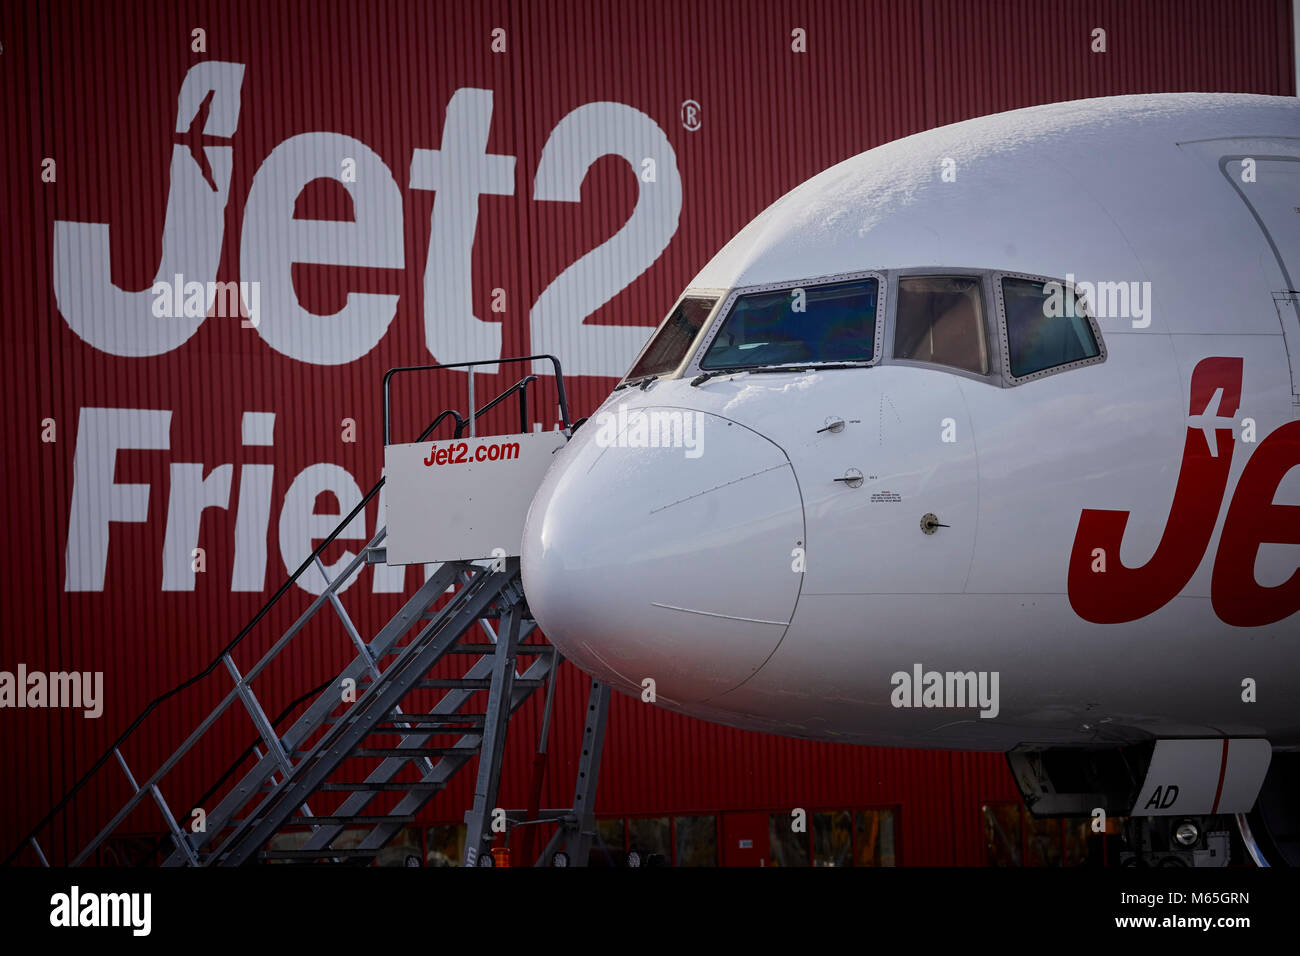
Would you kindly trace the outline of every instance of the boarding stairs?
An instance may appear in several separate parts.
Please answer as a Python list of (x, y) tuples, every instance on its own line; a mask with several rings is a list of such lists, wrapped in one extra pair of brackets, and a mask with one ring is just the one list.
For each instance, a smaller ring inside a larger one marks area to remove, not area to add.
[[(527, 608), (517, 553), (438, 563), (393, 617), (367, 640), (344, 608), (338, 593), (366, 564), (386, 561), (385, 527), (332, 579), (320, 555), (383, 486), (386, 477), (351, 511), (205, 671), (153, 702), (5, 862), (28, 850), (44, 865), (51, 864), (37, 838), (97, 772), (116, 762), (128, 784), (128, 798), (94, 838), (66, 861), (73, 866), (84, 864), (149, 800), (154, 804), (167, 829), (161, 840), (165, 866), (235, 866), (264, 861), (368, 865), (451, 780), (477, 760), (475, 795), (466, 814), (464, 865), (491, 865), (490, 847), (503, 813), (496, 807), (508, 722), (537, 690), (546, 689), (539, 754), (545, 752), (560, 654), (541, 639)], [(592, 681), (572, 807), (503, 811), (511, 828), (555, 826), (553, 837), (539, 855), (528, 837), (522, 841), (527, 857), (515, 863), (585, 862), (594, 832), (593, 804), (610, 689), (607, 685)], [(301, 696), (270, 720), (253, 682), (303, 639), (309, 621), (328, 607), (333, 611), (355, 653), (339, 675)], [(142, 784), (123, 757), (123, 745), (159, 704), (219, 667), (232, 682), (220, 702)], [(184, 814), (176, 815), (162, 793), (166, 778), (228, 712), (241, 708), (256, 730), (255, 741), (196, 802)], [(318, 573), (326, 586), (251, 668), (241, 673), (231, 652), (306, 573)], [(457, 439), (487, 412), (512, 396), (518, 396), (521, 433), (527, 430), (527, 387), (537, 379), (530, 374), (468, 416), (449, 409), (437, 417), (416, 441), (423, 443), (444, 420), (452, 418)], [(490, 363), (462, 363), (458, 366), (422, 366), (392, 370), (384, 381), (384, 438), (390, 439), (389, 383), (394, 374)], [(562, 423), (570, 429), (560, 364), (549, 355), (499, 361), (549, 360), (554, 366)], [(470, 373), (470, 408), (475, 408)]]

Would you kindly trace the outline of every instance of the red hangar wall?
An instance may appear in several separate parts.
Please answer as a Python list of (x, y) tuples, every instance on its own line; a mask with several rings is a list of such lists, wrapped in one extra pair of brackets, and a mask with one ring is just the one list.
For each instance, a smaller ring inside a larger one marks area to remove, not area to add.
[[(327, 2), (11, 3), (0, 10), (4, 175), (2, 492), (8, 541), (0, 614), (0, 668), (103, 674), (94, 707), (0, 709), (0, 779), (7, 781), (0, 844), (7, 853), (150, 700), (208, 664), (381, 472), (380, 379), (388, 367), (553, 352), (564, 361), (575, 418), (595, 408), (697, 269), (755, 214), (795, 185), (848, 156), (927, 128), (1017, 107), (1100, 95), (1195, 90), (1295, 94), (1292, 7), (1284, 0), (1041, 3), (1033, 0), (859, 0), (855, 2)], [(895, 863), (984, 864), (988, 819), (1020, 804), (1000, 755), (887, 751), (767, 737), (690, 721), (615, 695), (597, 808), (613, 841), (634, 839), (611, 821), (714, 816), (724, 862), (779, 862), (764, 840), (765, 819), (778, 813), (888, 809)], [(560, 682), (545, 806), (569, 802), (586, 682), (567, 664)], [(449, 370), (395, 392), (394, 437), (411, 436), (441, 408), (465, 406), (466, 375)], [(393, 613), (419, 571), (368, 567), (341, 598), (358, 625), (372, 630)], [(131, 763), (153, 767), (216, 701), (216, 681), (165, 704), (163, 726), (132, 742)], [(267, 690), (272, 711), (335, 672), (352, 654), (342, 631), (324, 636)], [(501, 792), (508, 805), (524, 805), (541, 695), (514, 723)], [(84, 793), (54, 841), (84, 843), (125, 794), (108, 785)], [(425, 812), (430, 824), (458, 822), (473, 784), (465, 774)], [(338, 566), (382, 521), (376, 501), (324, 557)], [(545, 379), (530, 412), (540, 429), (556, 425), (554, 395)], [(519, 377), (505, 366), (476, 377), (479, 396), (495, 394)], [(234, 721), (225, 733), (230, 755), (250, 743), (253, 728)], [(233, 283), (210, 309), (190, 284)], [(199, 764), (181, 782), (198, 792), (208, 783)]]

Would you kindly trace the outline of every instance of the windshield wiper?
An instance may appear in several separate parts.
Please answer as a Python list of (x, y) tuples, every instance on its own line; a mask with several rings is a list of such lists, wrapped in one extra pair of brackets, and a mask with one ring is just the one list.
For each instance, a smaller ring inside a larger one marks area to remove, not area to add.
[(721, 368), (704, 371), (691, 380), (690, 386), (697, 387), (714, 377), (722, 375), (753, 371), (755, 369), (744, 367), (731, 367), (727, 368)]
[(747, 370), (759, 373), (800, 372), (818, 371), (828, 369), (862, 368), (871, 367), (869, 359), (858, 362), (814, 363), (803, 365), (773, 365), (757, 367)]
[(722, 368), (705, 371), (691, 380), (691, 386), (698, 386), (718, 375), (740, 373), (777, 373), (788, 372), (795, 373), (833, 369), (856, 368), (871, 367), (869, 359), (858, 362), (830, 363), (815, 363), (807, 365), (772, 365)]
[(638, 386), (643, 389), (660, 377), (657, 373), (636, 379), (630, 379), (623, 382), (616, 386), (614, 390), (616, 391), (629, 386)]

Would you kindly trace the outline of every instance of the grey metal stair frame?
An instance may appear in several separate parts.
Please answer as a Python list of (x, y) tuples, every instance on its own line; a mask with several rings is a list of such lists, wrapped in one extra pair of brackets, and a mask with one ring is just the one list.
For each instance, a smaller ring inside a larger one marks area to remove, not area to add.
[[(465, 863), (474, 866), (494, 837), (489, 825), (499, 786), (508, 721), (536, 689), (553, 684), (561, 657), (549, 644), (525, 643), (537, 626), (528, 616), (517, 557), (487, 562), (456, 561), (438, 566), (369, 641), (364, 640), (337, 595), (366, 564), (384, 560), (382, 527), (331, 581), (319, 554), (354, 519), (384, 484), (382, 478), (205, 670), (154, 700), (5, 860), (8, 864), (28, 845), (42, 865), (51, 865), (36, 837), (107, 762), (115, 759), (131, 790), (126, 802), (69, 863), (82, 866), (146, 798), (156, 804), (173, 847), (164, 866), (236, 866), (258, 860), (365, 862), (371, 860), (475, 755), (479, 757), (473, 804), (468, 812)], [(252, 764), (205, 815), (207, 824), (197, 832), (179, 822), (162, 793), (163, 780), (238, 701), (259, 738), (205, 793), (206, 801), (251, 758)], [(272, 723), (253, 688), (254, 682), (328, 605), (351, 640), (356, 655), (332, 681), (300, 696)], [(157, 705), (220, 668), (234, 684), (177, 748), (143, 783), (139, 783), (120, 749)], [(578, 849), (594, 827), (590, 809), (609, 688), (593, 682), (590, 706), (573, 810), (546, 811), (542, 816), (561, 827), (551, 842)], [(326, 586), (251, 668), (241, 673), (231, 652), (312, 565)], [(547, 359), (554, 365), (563, 425), (570, 427), (560, 363), (549, 355), (390, 370), (384, 381), (384, 437), (389, 435), (389, 380), (397, 373)], [(422, 442), (446, 416), (454, 417), (457, 437), (492, 407), (518, 392), (521, 430), (526, 430), (529, 375), (465, 418), (449, 409), (419, 436)], [(305, 842), (296, 849), (264, 849), (285, 827), (311, 827)], [(437, 664), (467, 655), (475, 658), (460, 677), (430, 676)], [(413, 692), (443, 691), (435, 703), (406, 714), (401, 705)], [(359, 826), (370, 828), (358, 846), (334, 847), (332, 843)], [(313, 694), (317, 696), (282, 734), (275, 727)], [(387, 813), (369, 809), (377, 796), (400, 794)], [(330, 802), (335, 792), (343, 797), (336, 806), (315, 814), (307, 801)], [(473, 713), (460, 711), (486, 691), (486, 703)], [(346, 680), (357, 694), (350, 702), (341, 692)], [(533, 658), (521, 674), (516, 665), (520, 656)], [(362, 773), (355, 768), (365, 760), (380, 762)], [(548, 693), (543, 728), (548, 727), (552, 693)], [(419, 779), (396, 779), (413, 766)], [(599, 711), (599, 726), (593, 738), (592, 712)], [(585, 863), (585, 851), (578, 851), (574, 863)]]
[[(380, 679), (372, 682), (349, 708), (345, 719), (331, 725), (322, 737), (305, 753), (269, 795), (214, 849), (211, 862), (226, 866), (247, 863), (322, 783), (361, 747), (366, 738), (387, 719), (410, 690), (472, 626), (491, 602), (513, 587), (518, 595), (510, 617), (517, 636), (522, 592), (518, 578), (518, 559), (508, 559), (505, 571), (481, 571), (463, 592), (425, 627), (402, 650)], [(427, 731), (403, 737), (411, 757), (392, 756), (388, 759), (404, 764), (425, 755), (417, 748), (429, 736)], [(320, 726), (325, 715), (342, 704), (329, 690), (319, 700), (314, 724), (307, 732)], [(336, 817), (352, 816), (341, 808)], [(501, 651), (500, 637), (496, 650)]]

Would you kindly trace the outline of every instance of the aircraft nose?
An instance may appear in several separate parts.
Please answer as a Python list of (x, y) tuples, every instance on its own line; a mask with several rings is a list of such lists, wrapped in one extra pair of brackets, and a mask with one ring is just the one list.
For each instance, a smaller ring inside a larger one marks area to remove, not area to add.
[(525, 527), (522, 557), (524, 588), (532, 612), (547, 637), (580, 668), (617, 686), (641, 691), (648, 677), (665, 702), (703, 701), (734, 688), (758, 671), (782, 639), (799, 595), (804, 542), (804, 515), (795, 477), (784, 451), (757, 432), (719, 416), (679, 409), (649, 407), (640, 410), (651, 424), (649, 442), (666, 433), (671, 440), (651, 447), (635, 413), (587, 422), (560, 453), (533, 499)]

